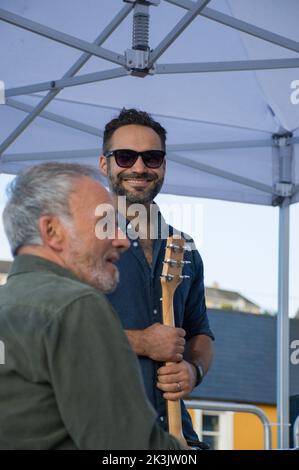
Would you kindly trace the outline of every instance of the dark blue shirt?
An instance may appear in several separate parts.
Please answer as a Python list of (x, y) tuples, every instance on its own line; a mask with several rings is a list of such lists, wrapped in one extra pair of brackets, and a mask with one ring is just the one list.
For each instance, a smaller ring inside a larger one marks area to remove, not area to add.
[[(117, 265), (120, 272), (120, 282), (114, 293), (107, 295), (119, 316), (124, 329), (131, 330), (144, 329), (157, 322), (162, 323), (161, 283), (160, 278), (165, 254), (166, 238), (161, 238), (165, 233), (166, 226), (171, 236), (175, 229), (167, 224), (159, 212), (160, 226), (164, 226), (164, 233), (159, 229), (158, 238), (153, 241), (153, 248), (152, 265), (149, 265), (139, 241), (136, 237), (136, 233), (130, 229), (130, 223), (127, 227), (127, 235), (131, 240), (131, 246), (121, 257)], [(175, 326), (183, 328), (186, 332), (186, 341), (197, 335), (206, 335), (213, 338), (206, 312), (203, 277), (203, 263), (197, 250), (193, 249), (193, 241), (188, 239), (190, 249), (185, 254), (185, 260), (190, 260), (191, 264), (185, 264), (183, 274), (190, 276), (190, 279), (184, 279), (175, 291), (174, 300), (174, 306)], [(154, 361), (147, 357), (138, 356), (146, 390), (147, 396), (157, 411), (162, 428), (167, 429), (166, 412), (166, 406), (160, 390), (156, 387), (157, 377), (157, 370), (162, 364)], [(191, 419), (182, 401), (182, 419), (185, 438), (193, 440), (197, 438), (192, 426)]]

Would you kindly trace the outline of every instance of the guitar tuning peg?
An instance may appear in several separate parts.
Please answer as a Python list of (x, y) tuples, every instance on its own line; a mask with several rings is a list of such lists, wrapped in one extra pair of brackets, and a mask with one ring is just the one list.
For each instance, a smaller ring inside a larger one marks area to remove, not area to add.
[(163, 264), (169, 264), (171, 266), (175, 266), (176, 264), (176, 260), (171, 259), (167, 259), (163, 261)]
[(185, 260), (178, 261), (174, 259), (166, 259), (166, 260), (162, 262), (165, 264), (169, 264), (171, 267), (182, 266), (186, 264), (191, 264), (191, 261)]
[(185, 251), (185, 247), (183, 246), (177, 245), (173, 243), (170, 244), (165, 247), (167, 248), (171, 248), (174, 252)]
[(168, 264), (172, 267), (181, 266), (185, 263), (182, 261), (178, 261), (174, 259), (167, 259), (163, 261), (163, 264)]

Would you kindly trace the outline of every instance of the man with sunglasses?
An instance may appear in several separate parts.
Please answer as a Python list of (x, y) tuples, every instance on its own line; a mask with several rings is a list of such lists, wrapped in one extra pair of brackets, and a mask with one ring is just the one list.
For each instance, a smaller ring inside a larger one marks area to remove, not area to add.
[[(118, 201), (125, 199), (125, 205), (118, 203), (118, 208), (124, 217), (127, 235), (131, 242), (131, 246), (119, 261), (120, 283), (114, 293), (109, 294), (108, 298), (118, 313), (126, 334), (133, 349), (138, 356), (148, 397), (158, 413), (161, 426), (167, 430), (165, 399), (174, 400), (186, 398), (195, 386), (199, 385), (208, 370), (212, 360), (213, 350), (212, 345), (213, 335), (210, 329), (206, 312), (203, 279), (203, 263), (196, 249), (185, 252), (185, 259), (191, 262), (184, 267), (184, 274), (189, 275), (190, 279), (181, 283), (177, 289), (174, 299), (174, 310), (176, 327), (169, 327), (162, 324), (161, 297), (160, 279), (165, 252), (165, 227), (171, 236), (176, 229), (167, 225), (154, 200), (163, 185), (166, 167), (166, 130), (147, 113), (133, 109), (123, 109), (118, 117), (107, 123), (104, 131), (103, 144), (103, 153), (100, 158), (100, 171), (107, 176), (110, 189)], [(182, 418), (184, 435), (190, 445), (199, 440), (193, 429), (190, 417), (182, 401)], [(145, 216), (134, 225), (135, 213), (139, 206)], [(165, 362), (175, 363), (166, 366)], [(138, 227), (138, 239), (135, 235)], [(157, 234), (153, 240), (152, 233)], [(157, 217), (150, 217), (154, 213)]]

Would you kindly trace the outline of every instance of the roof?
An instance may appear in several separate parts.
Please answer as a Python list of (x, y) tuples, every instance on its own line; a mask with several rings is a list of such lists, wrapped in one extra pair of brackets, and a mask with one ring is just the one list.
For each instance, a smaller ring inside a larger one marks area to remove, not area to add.
[(208, 297), (212, 299), (217, 299), (219, 298), (224, 299), (228, 301), (237, 301), (240, 299), (244, 300), (246, 303), (255, 307), (259, 308), (259, 306), (251, 301), (249, 300), (241, 294), (237, 292), (228, 290), (224, 290), (219, 288), (211, 287), (205, 287), (206, 295)]
[[(211, 327), (216, 337), (215, 344), (215, 358), (210, 370), (203, 383), (194, 390), (190, 397), (249, 403), (264, 404), (276, 404), (276, 317), (228, 311), (210, 310), (208, 312)], [(299, 395), (299, 365), (290, 365), (290, 395)], [(299, 339), (299, 319), (290, 319), (290, 340)]]

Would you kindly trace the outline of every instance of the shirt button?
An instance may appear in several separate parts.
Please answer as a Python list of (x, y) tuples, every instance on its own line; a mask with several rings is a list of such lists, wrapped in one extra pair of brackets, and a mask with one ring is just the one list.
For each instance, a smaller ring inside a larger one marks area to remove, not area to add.
[(157, 309), (154, 309), (153, 312), (155, 315), (159, 312), (158, 311)]
[(138, 242), (136, 241), (134, 241), (133, 244), (134, 247), (137, 247), (138, 246)]
[(164, 422), (164, 417), (162, 416), (160, 416), (160, 421), (163, 422)]

